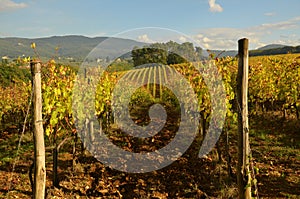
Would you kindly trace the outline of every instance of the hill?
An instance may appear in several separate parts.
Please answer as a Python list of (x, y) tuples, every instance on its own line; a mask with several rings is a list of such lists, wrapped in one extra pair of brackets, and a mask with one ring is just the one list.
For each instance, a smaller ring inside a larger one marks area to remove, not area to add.
[(278, 44), (272, 44), (263, 47), (256, 50), (251, 50), (249, 53), (250, 56), (255, 56), (272, 55), (282, 54), (295, 53), (300, 53), (300, 46), (286, 46)]
[[(31, 43), (36, 43), (37, 51), (42, 58), (61, 57), (81, 61), (100, 43), (109, 38), (107, 37), (98, 37), (90, 38), (90, 37), (71, 35), (73, 36), (56, 36), (44, 38), (29, 39), (27, 38), (0, 38), (0, 57), (7, 56), (11, 58), (15, 58), (25, 56), (25, 57), (34, 55), (34, 51), (30, 47)], [(121, 48), (125, 46), (142, 46), (146, 43), (138, 42), (133, 40), (117, 38), (110, 38), (110, 46), (105, 46), (106, 54), (110, 55), (115, 51), (116, 46), (112, 44), (118, 44), (118, 48)]]
[[(47, 60), (52, 57), (61, 57), (61, 61), (66, 60), (80, 62), (100, 43), (108, 39), (108, 37), (96, 37), (92, 38), (78, 35), (71, 35), (69, 36), (55, 36), (44, 38), (37, 38), (33, 39), (12, 37), (8, 38), (0, 38), (0, 57), (7, 56), (12, 59), (19, 57), (23, 57), (34, 56), (34, 51), (30, 47), (31, 43), (36, 43), (37, 51), (41, 57), (39, 58)], [(93, 54), (90, 54), (89, 58), (101, 58), (105, 59), (113, 55), (117, 51), (126, 57), (131, 56), (128, 52), (136, 46), (140, 47), (146, 45), (146, 43), (140, 42), (134, 40), (118, 38), (109, 38), (109, 45), (105, 45), (105, 47), (101, 49), (97, 49), (93, 51)], [(277, 54), (300, 53), (300, 46), (293, 47), (291, 46), (286, 46), (278, 44), (270, 44), (249, 52), (250, 56), (273, 55)], [(221, 50), (211, 50), (209, 51), (219, 57), (231, 56), (232, 57), (236, 56), (238, 52), (234, 50), (225, 51)], [(100, 57), (98, 56), (105, 53), (106, 57)]]
[(258, 50), (266, 50), (275, 49), (279, 48), (286, 47), (286, 45), (278, 44), (271, 44), (264, 46), (257, 49)]
[[(250, 50), (249, 52), (249, 56), (255, 56), (274, 55), (281, 54), (296, 53), (300, 53), (300, 46), (294, 46), (296, 47), (291, 46), (287, 46), (279, 44), (270, 44), (265, 46), (264, 46), (255, 50)], [(229, 51), (216, 50), (212, 50), (210, 51), (218, 57), (222, 57), (229, 56), (233, 57), (237, 55), (238, 53), (238, 51), (231, 50)]]

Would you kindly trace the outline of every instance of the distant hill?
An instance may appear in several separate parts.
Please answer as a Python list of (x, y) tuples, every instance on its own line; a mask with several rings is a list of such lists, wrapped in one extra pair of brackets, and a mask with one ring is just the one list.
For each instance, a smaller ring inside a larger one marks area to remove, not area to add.
[[(34, 56), (34, 51), (30, 48), (31, 43), (35, 42), (37, 51), (42, 58), (61, 57), (65, 58), (74, 59), (81, 61), (100, 43), (107, 39), (109, 37), (98, 37), (90, 38), (90, 37), (71, 35), (73, 36), (56, 36), (44, 38), (29, 39), (25, 38), (0, 38), (0, 57), (7, 56), (11, 58), (15, 58), (25, 56)], [(121, 48), (125, 46), (131, 46), (132, 48), (135, 46), (142, 46), (146, 43), (138, 42), (133, 40), (117, 38), (110, 38), (110, 46), (105, 46), (105, 54), (109, 55), (113, 53), (116, 49), (114, 48)], [(119, 45), (113, 45), (114, 43)]]
[(256, 50), (251, 50), (249, 53), (250, 56), (254, 56), (271, 55), (281, 54), (296, 53), (300, 53), (300, 46), (294, 46), (296, 47), (291, 46), (287, 46), (275, 44), (271, 44), (264, 47), (260, 48)]
[[(294, 46), (296, 47), (291, 46), (287, 46), (279, 44), (272, 44), (261, 47), (255, 50), (250, 50), (249, 52), (249, 56), (257, 56), (272, 55), (281, 54), (296, 53), (300, 53), (300, 46)], [(237, 55), (238, 53), (238, 51), (230, 50), (232, 51), (213, 50), (210, 51), (216, 55), (214, 56), (221, 57), (229, 56), (233, 57)]]
[(278, 44), (270, 44), (265, 46), (264, 46), (257, 49), (258, 50), (267, 50), (279, 48), (286, 47), (286, 45)]

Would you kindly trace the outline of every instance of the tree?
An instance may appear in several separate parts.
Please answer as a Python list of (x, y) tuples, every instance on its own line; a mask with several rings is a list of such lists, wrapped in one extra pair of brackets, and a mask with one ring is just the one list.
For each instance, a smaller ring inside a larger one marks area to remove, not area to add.
[(156, 63), (167, 64), (167, 51), (166, 51), (162, 49), (158, 48), (144, 47), (146, 48), (134, 49), (132, 52), (132, 57), (134, 62), (134, 66), (139, 66), (145, 64), (152, 63)]
[(197, 59), (201, 59), (201, 58), (203, 55), (203, 49), (200, 47), (195, 47), (196, 57)]
[(150, 63), (173, 64), (186, 63), (190, 61), (198, 61), (201, 59), (203, 51), (201, 47), (196, 47), (195, 49), (193, 43), (189, 42), (187, 42), (180, 44), (173, 41), (170, 41), (166, 43), (156, 43), (152, 44), (147, 47), (141, 48), (135, 47), (132, 51), (132, 57), (134, 62), (134, 66), (138, 66), (144, 64)]
[(186, 59), (175, 53), (171, 52), (172, 53), (169, 53), (167, 61), (167, 64), (174, 64), (187, 63), (188, 61)]

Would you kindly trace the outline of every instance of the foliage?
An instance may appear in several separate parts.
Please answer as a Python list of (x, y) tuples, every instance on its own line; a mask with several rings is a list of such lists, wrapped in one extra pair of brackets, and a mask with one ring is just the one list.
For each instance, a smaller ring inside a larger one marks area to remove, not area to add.
[(299, 118), (300, 104), (300, 61), (298, 55), (285, 55), (287, 56), (259, 57), (255, 57), (250, 60), (250, 71), (249, 90), (250, 102), (256, 109), (252, 111), (255, 111), (260, 109), (267, 110), (281, 110), (290, 109), (296, 113)]
[(19, 65), (11, 63), (11, 64), (2, 63), (1, 65), (0, 63), (0, 86), (5, 87), (6, 87), (12, 84), (13, 83), (22, 82), (26, 82), (30, 81), (31, 75), (29, 69), (25, 68), (20, 68)]
[(167, 65), (173, 64), (188, 63), (186, 62), (198, 61), (201, 59), (202, 53), (202, 49), (199, 47), (194, 48), (193, 44), (189, 42), (184, 42), (186, 43), (179, 44), (173, 41), (170, 41), (166, 43), (157, 43), (151, 44), (142, 48), (135, 48), (132, 52), (132, 58), (134, 62), (134, 66), (139, 66), (145, 64), (152, 63), (169, 64)]
[(118, 59), (120, 60), (117, 60), (112, 63), (107, 67), (106, 71), (111, 72), (124, 71), (133, 69), (133, 64), (132, 60)]
[(167, 63), (170, 64), (174, 64), (187, 63), (188, 61), (182, 57), (175, 53), (171, 52), (171, 54), (170, 52), (167, 59)]
[[(299, 102), (300, 94), (299, 78), (300, 74), (299, 58), (298, 55), (283, 55), (285, 56), (250, 57), (249, 91), (250, 109), (251, 113), (255, 113), (260, 110), (288, 110), (292, 113), (299, 114), (300, 106)], [(64, 128), (71, 129), (67, 126), (72, 124), (72, 108), (71, 110), (72, 99), (71, 95), (76, 72), (69, 67), (50, 62), (43, 67), (43, 113), (45, 120), (46, 133), (49, 135), (55, 130), (59, 130)], [(29, 100), (31, 86), (29, 82), (30, 76), (28, 69), (21, 69), (16, 66), (7, 65), (3, 65), (0, 69), (1, 80), (3, 84), (1, 88), (0, 113), (1, 122), (7, 121), (8, 118), (11, 118), (9, 123), (20, 121), (24, 117), (26, 106)], [(102, 77), (94, 82), (96, 88), (96, 115), (103, 116), (110, 115), (111, 109), (110, 98), (114, 87), (125, 72), (104, 72)], [(210, 105), (210, 97), (207, 92), (205, 83), (201, 75), (192, 64), (188, 63), (170, 65), (186, 78), (192, 85), (198, 98), (200, 104), (199, 111), (202, 112), (205, 118), (209, 118), (211, 108)], [(227, 116), (235, 118), (234, 110), (236, 110), (234, 97), (237, 66), (237, 58), (225, 57), (216, 61), (217, 67), (222, 77), (226, 92)], [(140, 91), (132, 99), (134, 104), (140, 104), (150, 94), (154, 99), (159, 97), (162, 91), (167, 91), (159, 87), (159, 82), (157, 82), (157, 86), (151, 85)], [(145, 71), (140, 74), (146, 74), (145, 78), (147, 79), (151, 76), (149, 68), (131, 70), (131, 74), (138, 70)], [(20, 116), (19, 120), (12, 119)], [(140, 92), (146, 92), (144, 95)]]
[(136, 49), (132, 50), (132, 57), (134, 62), (134, 66), (139, 66), (145, 64), (152, 63), (156, 63), (167, 64), (167, 53), (165, 50), (157, 48), (153, 48), (149, 47), (151, 48), (146, 48)]
[[(154, 48), (163, 49), (168, 52), (168, 56), (171, 54), (169, 53), (173, 53), (181, 57), (186, 60), (193, 62), (194, 61), (199, 61), (202, 55), (203, 50), (202, 49), (201, 47), (194, 47), (193, 43), (189, 42), (185, 42), (181, 44), (178, 43), (173, 41), (170, 41), (166, 43), (155, 43), (150, 45), (150, 47)], [(181, 62), (175, 62), (174, 60), (170, 59), (168, 59), (172, 62), (177, 64)], [(168, 64), (171, 64), (169, 61)]]
[(0, 125), (1, 128), (6, 128), (10, 126), (14, 126), (20, 129), (25, 117), (27, 108), (28, 106), (31, 89), (31, 84), (28, 82), (16, 82), (13, 84), (8, 85), (10, 86), (4, 87), (0, 86)]
[(57, 64), (52, 60), (47, 64), (43, 70), (44, 71), (42, 85), (43, 109), (43, 113), (46, 127), (45, 132), (47, 136), (51, 136), (51, 134), (55, 134), (59, 133), (61, 129), (66, 130), (73, 130), (72, 123), (72, 97), (71, 99), (73, 85), (75, 74), (70, 68), (62, 65)]

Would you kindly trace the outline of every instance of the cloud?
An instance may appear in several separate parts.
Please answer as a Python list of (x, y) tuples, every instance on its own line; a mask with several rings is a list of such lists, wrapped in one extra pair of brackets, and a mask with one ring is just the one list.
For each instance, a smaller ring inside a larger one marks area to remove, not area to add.
[[(200, 30), (193, 38), (197, 41), (200, 46), (209, 49), (217, 49), (224, 50), (237, 49), (237, 41), (242, 38), (247, 37), (250, 41), (250, 48), (252, 49), (257, 48), (263, 46), (267, 43), (276, 43), (288, 45), (300, 45), (299, 40), (300, 36), (292, 33), (300, 29), (300, 17), (295, 17), (285, 21), (281, 21), (274, 23), (260, 24), (260, 25), (244, 28), (229, 28), (225, 27), (217, 28), (212, 28)], [(283, 29), (286, 33), (282, 37), (282, 31)]]
[(298, 35), (294, 34), (288, 34), (284, 35), (280, 35), (280, 37), (276, 40), (273, 42), (277, 44), (282, 44), (286, 45), (293, 46), (299, 45), (300, 41), (300, 39)]
[(196, 38), (199, 39), (203, 38), (204, 36), (204, 35), (199, 33), (199, 34), (196, 35)]
[(11, 0), (0, 0), (0, 12), (4, 11), (8, 11), (18, 9), (24, 8), (28, 6), (27, 4), (23, 3), (17, 3)]
[(212, 12), (222, 12), (223, 10), (223, 9), (220, 4), (216, 3), (215, 0), (208, 0), (209, 5), (211, 13)]
[(198, 34), (194, 37), (198, 44), (202, 47), (207, 48), (205, 49), (224, 50), (237, 50), (237, 41), (242, 38), (248, 38), (250, 41), (250, 48), (252, 49), (266, 45), (265, 44), (265, 42), (262, 42), (262, 38), (267, 34), (271, 34), (269, 33), (264, 33), (260, 31), (258, 31), (253, 27), (243, 29), (235, 28), (229, 28), (223, 27), (225, 28), (212, 28), (203, 30)]
[(214, 42), (214, 40), (207, 38), (209, 37), (204, 37), (203, 40), (204, 43), (209, 43)]
[(276, 23), (272, 23), (262, 24), (261, 25), (256, 28), (258, 28), (262, 30), (278, 29), (282, 30), (291, 29), (295, 28), (300, 27), (299, 25), (300, 21), (300, 17), (294, 17), (296, 18), (292, 18), (285, 21), (281, 21)]
[(147, 43), (154, 43), (154, 41), (149, 38), (147, 34), (143, 34), (143, 35), (138, 36), (138, 41), (144, 42)]
[(221, 49), (219, 50), (228, 49), (232, 49), (232, 47), (237, 45), (236, 44), (237, 40), (242, 37), (249, 37), (252, 33), (247, 31), (235, 28), (228, 28), (224, 27), (226, 28), (211, 28), (203, 30), (195, 36), (195, 40), (203, 47), (209, 49)]
[(185, 42), (187, 41), (187, 38), (183, 36), (182, 35), (179, 39), (179, 41), (184, 43)]
[(296, 20), (297, 19), (293, 19), (289, 20), (276, 23), (272, 23), (262, 24), (259, 26), (258, 27), (259, 29), (264, 30), (268, 30), (275, 29), (284, 30), (291, 29), (299, 27), (299, 23), (300, 19)]

